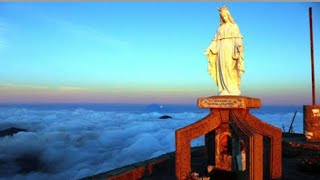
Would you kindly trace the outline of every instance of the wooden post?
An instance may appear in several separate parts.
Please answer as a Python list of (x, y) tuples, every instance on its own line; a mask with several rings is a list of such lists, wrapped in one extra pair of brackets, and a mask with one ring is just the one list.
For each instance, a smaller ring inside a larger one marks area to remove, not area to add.
[(310, 38), (311, 54), (311, 64), (312, 80), (312, 105), (316, 105), (316, 100), (315, 89), (315, 85), (314, 68), (314, 58), (313, 41), (313, 33), (312, 16), (312, 9), (313, 8), (309, 7), (309, 13), (310, 29)]

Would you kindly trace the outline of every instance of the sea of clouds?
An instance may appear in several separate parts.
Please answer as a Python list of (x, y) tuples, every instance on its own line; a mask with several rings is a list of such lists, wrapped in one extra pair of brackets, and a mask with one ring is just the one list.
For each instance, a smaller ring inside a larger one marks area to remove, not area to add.
[[(12, 136), (0, 137), (0, 179), (17, 180), (24, 179), (28, 180), (57, 179), (77, 179), (114, 169), (126, 165), (152, 158), (175, 150), (175, 130), (190, 124), (206, 116), (208, 112), (204, 111), (200, 112), (187, 112), (165, 113), (172, 116), (172, 119), (159, 119), (164, 113), (154, 112), (129, 112), (101, 111), (79, 108), (76, 109), (40, 110), (17, 107), (0, 107), (0, 131), (7, 128), (13, 127), (26, 129), (28, 132), (20, 132)], [(280, 112), (276, 113), (253, 113), (259, 118), (280, 128), (284, 125), (287, 130), (290, 125), (294, 112)], [(36, 170), (29, 172), (21, 172), (17, 159), (26, 159), (27, 156), (37, 162)], [(302, 133), (302, 113), (298, 112), (295, 120), (294, 127), (295, 132)], [(204, 137), (192, 141), (192, 146), (204, 145)]]

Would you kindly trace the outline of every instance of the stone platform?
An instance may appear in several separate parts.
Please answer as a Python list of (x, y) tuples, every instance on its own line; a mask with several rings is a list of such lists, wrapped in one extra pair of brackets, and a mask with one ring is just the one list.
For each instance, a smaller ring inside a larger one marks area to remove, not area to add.
[(278, 128), (264, 122), (252, 115), (249, 110), (252, 108), (260, 108), (261, 104), (260, 99), (241, 96), (211, 96), (213, 97), (201, 98), (198, 99), (198, 108), (210, 108), (210, 112), (207, 116), (196, 122), (180, 129), (176, 130), (175, 134), (176, 140), (176, 176), (178, 180), (186, 180), (191, 171), (191, 163), (190, 142), (194, 139), (199, 137), (205, 134), (205, 145), (206, 159), (205, 164), (215, 166), (213, 168), (237, 173), (244, 172), (245, 179), (256, 180), (261, 180), (265, 178), (270, 179), (278, 179), (282, 177), (282, 168), (281, 164), (282, 158), (281, 154), (282, 148), (281, 140), (282, 138), (281, 129)]

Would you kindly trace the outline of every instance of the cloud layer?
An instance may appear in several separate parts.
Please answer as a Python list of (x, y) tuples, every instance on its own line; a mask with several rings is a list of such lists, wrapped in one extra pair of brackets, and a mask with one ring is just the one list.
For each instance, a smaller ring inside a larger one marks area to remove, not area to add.
[[(2, 152), (0, 155), (0, 177), (6, 179), (76, 179), (92, 175), (126, 165), (161, 155), (175, 150), (174, 139), (174, 131), (177, 129), (192, 123), (204, 117), (207, 113), (205, 112), (191, 112), (167, 113), (174, 119), (165, 120), (157, 119), (164, 114), (156, 112), (120, 112), (98, 111), (78, 108), (78, 109), (41, 110), (22, 108), (0, 107), (0, 130), (12, 127), (23, 128), (28, 130), (28, 132), (20, 132), (12, 136), (7, 136), (0, 139), (0, 148)], [(281, 128), (283, 122), (286, 127), (289, 127), (293, 113), (280, 113), (276, 114), (260, 113), (255, 115), (264, 120)], [(27, 173), (21, 171), (22, 161), (32, 162), (35, 170)], [(294, 128), (295, 132), (302, 132), (302, 114), (298, 112)], [(191, 142), (193, 147), (204, 144), (203, 136)]]

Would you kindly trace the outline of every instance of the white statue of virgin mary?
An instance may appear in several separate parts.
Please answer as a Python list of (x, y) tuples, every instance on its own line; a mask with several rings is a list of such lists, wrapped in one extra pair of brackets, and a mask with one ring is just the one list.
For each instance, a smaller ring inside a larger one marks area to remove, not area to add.
[(227, 7), (227, 6), (218, 9), (220, 13), (220, 25), (216, 33), (214, 38), (208, 48), (206, 49), (205, 54), (208, 58), (208, 69), (209, 73), (216, 83), (218, 87), (219, 95), (237, 95), (235, 96), (241, 95), (240, 86), (241, 77), (244, 71), (244, 64), (243, 49), (242, 36), (239, 30), (238, 26), (234, 21)]

